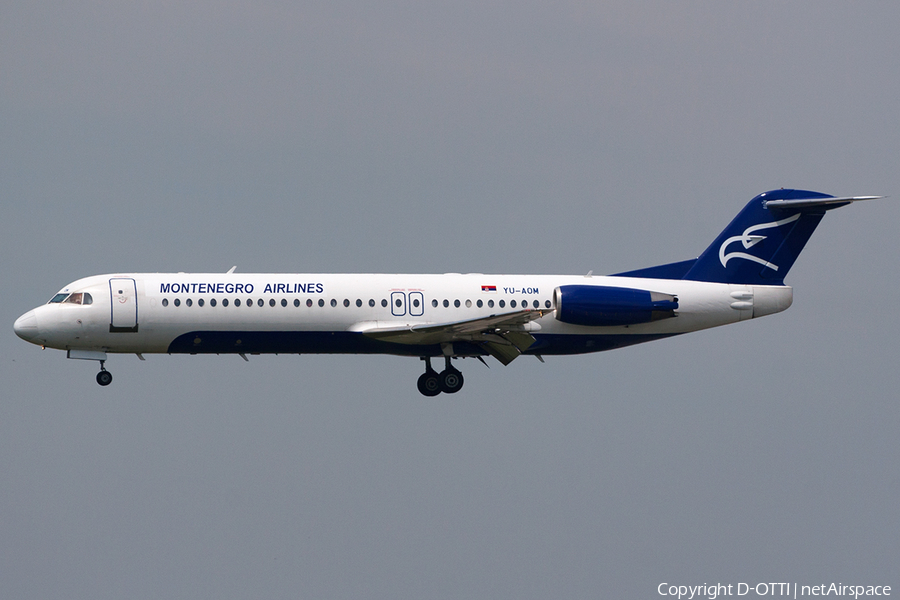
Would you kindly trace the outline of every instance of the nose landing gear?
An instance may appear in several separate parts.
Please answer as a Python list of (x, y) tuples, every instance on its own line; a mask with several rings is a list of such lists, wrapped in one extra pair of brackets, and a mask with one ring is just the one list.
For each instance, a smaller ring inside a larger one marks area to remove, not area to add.
[(100, 360), (100, 372), (97, 373), (96, 379), (97, 383), (102, 386), (107, 386), (111, 383), (112, 379), (112, 374), (105, 369), (104, 364), (105, 361)]
[(71, 359), (86, 360), (91, 360), (98, 361), (100, 365), (100, 371), (96, 377), (97, 383), (102, 386), (108, 386), (112, 380), (112, 375), (105, 368), (105, 362), (107, 358), (106, 352), (90, 350), (71, 349), (67, 351), (67, 358)]
[(450, 364), (451, 357), (445, 355), (445, 369), (440, 373), (436, 372), (432, 367), (430, 357), (422, 357), (426, 364), (426, 371), (418, 378), (417, 385), (419, 392), (428, 397), (436, 396), (442, 392), (447, 393), (456, 393), (461, 389), (464, 383), (464, 379), (462, 373)]

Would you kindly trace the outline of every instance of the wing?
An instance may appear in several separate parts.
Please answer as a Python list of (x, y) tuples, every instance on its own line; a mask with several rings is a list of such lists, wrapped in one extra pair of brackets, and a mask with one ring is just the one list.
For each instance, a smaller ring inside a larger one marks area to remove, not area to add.
[(413, 345), (428, 345), (468, 341), (479, 346), (506, 366), (537, 340), (528, 331), (539, 330), (541, 325), (532, 322), (554, 311), (550, 309), (526, 309), (515, 312), (468, 320), (439, 324), (415, 325), (400, 327), (379, 327), (377, 323), (357, 324), (352, 329), (372, 338), (389, 342)]

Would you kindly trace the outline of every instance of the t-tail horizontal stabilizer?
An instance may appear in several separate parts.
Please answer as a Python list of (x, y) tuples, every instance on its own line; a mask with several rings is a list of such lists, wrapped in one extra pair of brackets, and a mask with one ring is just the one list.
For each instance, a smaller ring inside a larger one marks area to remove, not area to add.
[(812, 191), (781, 189), (763, 193), (754, 198), (746, 206), (683, 275), (683, 279), (719, 283), (758, 285), (783, 285), (785, 277), (827, 211), (858, 201), (880, 198), (880, 196), (835, 197)]

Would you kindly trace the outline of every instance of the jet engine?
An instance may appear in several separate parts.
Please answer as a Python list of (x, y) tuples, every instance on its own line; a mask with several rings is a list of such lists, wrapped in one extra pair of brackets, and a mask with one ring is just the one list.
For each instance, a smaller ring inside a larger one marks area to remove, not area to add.
[(678, 306), (678, 299), (673, 295), (657, 292), (636, 289), (593, 285), (566, 285), (558, 287), (554, 290), (555, 314), (559, 321), (570, 324), (590, 326), (618, 326), (645, 323), (673, 317)]

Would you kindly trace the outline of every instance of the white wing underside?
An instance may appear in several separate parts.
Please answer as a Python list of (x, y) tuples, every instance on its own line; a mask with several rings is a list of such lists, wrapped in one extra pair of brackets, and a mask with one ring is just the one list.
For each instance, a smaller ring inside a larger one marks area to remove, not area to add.
[(540, 325), (533, 322), (554, 311), (550, 309), (526, 309), (514, 312), (475, 319), (440, 324), (414, 325), (399, 327), (382, 327), (373, 322), (356, 324), (351, 330), (358, 331), (371, 338), (394, 343), (413, 345), (451, 344), (455, 342), (468, 342), (479, 346), (486, 352), (506, 366), (536, 341), (529, 331), (540, 330)]

